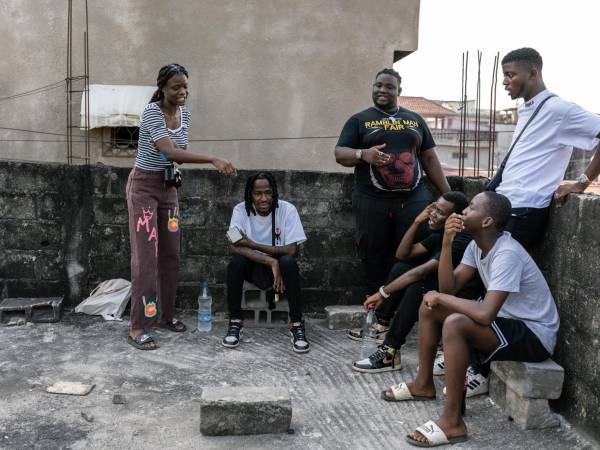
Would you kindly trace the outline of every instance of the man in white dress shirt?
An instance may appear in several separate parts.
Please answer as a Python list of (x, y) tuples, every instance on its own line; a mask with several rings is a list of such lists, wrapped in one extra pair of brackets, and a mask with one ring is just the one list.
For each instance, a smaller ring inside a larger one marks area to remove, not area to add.
[(503, 84), (512, 99), (522, 98), (526, 101), (518, 110), (518, 120), (513, 139), (517, 137), (541, 102), (551, 96), (541, 107), (516, 144), (508, 159), (499, 184), (495, 191), (508, 197), (512, 205), (511, 220), (506, 228), (528, 251), (542, 235), (547, 219), (550, 205), (553, 195), (558, 207), (563, 204), (569, 193), (582, 193), (600, 173), (600, 157), (594, 158), (575, 183), (560, 185), (569, 162), (573, 147), (589, 150), (595, 149), (599, 143), (600, 127), (600, 116), (552, 94), (547, 90), (542, 77), (542, 59), (538, 52), (531, 48), (521, 48), (508, 53), (502, 60)]

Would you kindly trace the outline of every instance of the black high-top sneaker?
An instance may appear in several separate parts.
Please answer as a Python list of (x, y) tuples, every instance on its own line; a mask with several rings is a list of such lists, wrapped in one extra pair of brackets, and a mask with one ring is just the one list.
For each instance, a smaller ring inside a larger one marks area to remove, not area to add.
[(354, 362), (352, 368), (353, 370), (365, 373), (374, 373), (397, 370), (401, 370), (401, 362), (400, 351), (385, 345), (380, 345), (376, 351), (372, 355), (365, 359)]
[(234, 348), (239, 347), (240, 337), (243, 332), (243, 327), (244, 323), (243, 320), (236, 319), (232, 320), (229, 320), (229, 322), (227, 334), (222, 341), (222, 345), (228, 348)]
[(304, 322), (304, 319), (299, 322), (294, 322), (287, 325), (289, 329), (292, 337), (291, 340), (293, 347), (294, 352), (300, 353), (304, 353), (309, 351), (310, 345), (306, 337)]

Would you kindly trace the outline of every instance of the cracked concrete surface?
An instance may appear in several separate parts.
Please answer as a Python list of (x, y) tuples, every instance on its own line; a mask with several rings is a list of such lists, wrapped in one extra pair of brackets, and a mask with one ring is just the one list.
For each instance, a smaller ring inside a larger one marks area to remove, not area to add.
[[(246, 328), (242, 346), (232, 351), (219, 345), (227, 324), (218, 321), (210, 334), (188, 333), (177, 334), (162, 330), (153, 331), (161, 348), (153, 352), (138, 351), (125, 342), (127, 322), (104, 322), (101, 318), (67, 314), (61, 323), (0, 327), (0, 448), (13, 449), (234, 449), (384, 449), (413, 448), (405, 442), (404, 436), (426, 420), (437, 417), (442, 408), (441, 393), (443, 379), (437, 379), (438, 400), (434, 402), (387, 403), (379, 399), (379, 391), (393, 383), (413, 379), (417, 365), (414, 333), (403, 351), (403, 370), (379, 374), (359, 374), (350, 369), (351, 361), (357, 357), (360, 344), (346, 338), (344, 331), (329, 331), (323, 321), (309, 319), (306, 330), (312, 346), (311, 352), (303, 355), (293, 354), (286, 326), (267, 328)], [(292, 434), (225, 437), (205, 437), (199, 433), (199, 399), (203, 386), (283, 386), (290, 389), (293, 405)], [(564, 422), (559, 429), (522, 431), (485, 396), (468, 400), (466, 418), (470, 439), (454, 448), (501, 449), (591, 449), (595, 447)], [(57, 381), (77, 381), (96, 384), (95, 389), (85, 397), (47, 394), (45, 388)], [(114, 393), (125, 397), (126, 404), (113, 404)], [(191, 329), (194, 321), (190, 314), (182, 317)]]

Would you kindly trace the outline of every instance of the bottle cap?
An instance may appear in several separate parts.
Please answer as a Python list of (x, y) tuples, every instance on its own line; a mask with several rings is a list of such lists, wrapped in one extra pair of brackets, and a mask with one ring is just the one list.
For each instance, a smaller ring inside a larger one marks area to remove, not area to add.
[(204, 281), (202, 284), (203, 289), (204, 288), (208, 288), (209, 284), (208, 285), (208, 281)]

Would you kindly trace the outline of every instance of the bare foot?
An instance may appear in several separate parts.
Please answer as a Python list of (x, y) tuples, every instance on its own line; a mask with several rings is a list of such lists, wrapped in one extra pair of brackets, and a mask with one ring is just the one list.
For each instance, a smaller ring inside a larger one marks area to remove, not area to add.
[[(422, 388), (416, 387), (414, 380), (411, 384), (407, 383), (407, 386), (411, 394), (415, 397), (424, 397), (428, 398), (435, 399), (436, 393), (435, 386), (433, 385)], [(383, 393), (384, 399), (391, 401), (396, 401), (395, 396), (391, 387), (384, 390)]]
[(410, 383), (407, 383), (407, 387), (413, 396), (436, 397), (436, 390), (434, 384), (428, 385), (422, 385), (418, 384), (416, 380), (415, 380)]
[[(467, 434), (467, 430), (466, 425), (462, 419), (462, 418), (456, 423), (452, 423), (449, 421), (444, 420), (444, 418), (439, 418), (435, 423), (440, 427), (448, 439), (455, 437), (459, 437), (463, 436)], [(408, 435), (412, 440), (422, 443), (427, 443), (428, 441), (426, 437), (422, 435), (419, 431), (415, 431)]]

